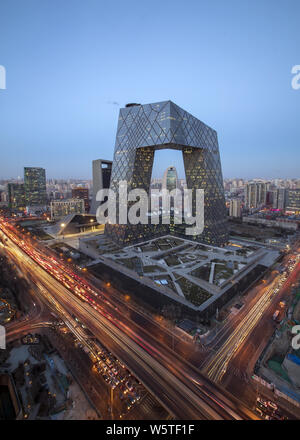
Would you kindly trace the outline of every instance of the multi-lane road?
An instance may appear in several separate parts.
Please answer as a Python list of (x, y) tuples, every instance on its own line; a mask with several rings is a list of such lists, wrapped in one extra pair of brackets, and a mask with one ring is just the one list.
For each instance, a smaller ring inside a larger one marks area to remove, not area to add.
[(220, 382), (224, 374), (226, 373), (228, 364), (234, 355), (240, 348), (259, 323), (269, 307), (272, 299), (282, 286), (283, 282), (287, 280), (285, 275), (278, 275), (271, 283), (268, 287), (263, 289), (263, 293), (255, 303), (250, 308), (248, 312), (245, 316), (235, 327), (230, 333), (219, 349), (214, 354), (210, 360), (205, 366), (203, 370), (208, 376), (210, 378), (216, 382)]
[[(255, 406), (257, 394), (257, 385), (251, 379), (256, 362), (275, 331), (276, 324), (272, 318), (276, 309), (280, 308), (279, 303), (283, 300), (289, 300), (292, 287), (300, 279), (300, 253), (299, 242), (296, 242), (294, 247), (281, 263), (281, 267), (285, 269), (283, 274), (274, 270), (268, 278), (252, 289), (244, 300), (244, 305), (237, 315), (232, 314), (226, 321), (209, 345), (210, 351), (201, 365), (201, 370), (213, 380), (220, 384), (233, 394), (238, 396), (251, 407)], [(289, 418), (299, 417), (299, 410), (288, 405), (281, 398), (281, 404)]]
[[(203, 371), (213, 380), (220, 383), (227, 370), (228, 365), (237, 352), (238, 353), (261, 322), (266, 324), (272, 322), (272, 312), (274, 312), (274, 307), (278, 307), (278, 303), (282, 298), (282, 294), (287, 294), (299, 271), (300, 254), (298, 248), (293, 256), (286, 257), (284, 264), (290, 274), (285, 271), (281, 274), (274, 270), (268, 283), (264, 279), (264, 283), (259, 287), (257, 292), (249, 298), (244, 307), (237, 316), (233, 316), (223, 327), (220, 336), (215, 338), (212, 345), (214, 349), (211, 355), (205, 361), (202, 366)], [(257, 341), (252, 341), (252, 343), (256, 342), (257, 347), (259, 344), (259, 340)], [(261, 334), (262, 340), (265, 334)], [(274, 323), (272, 327), (274, 330)]]
[(48, 252), (43, 253), (39, 247), (19, 233), (13, 224), (0, 218), (0, 228), (6, 239), (5, 244), (10, 253), (14, 255), (15, 262), (25, 270), (30, 271), (36, 282), (44, 301), (65, 321), (72, 314), (78, 317), (97, 338), (128, 366), (144, 385), (174, 417), (184, 419), (253, 419), (258, 418), (240, 402), (225, 391), (214, 384), (203, 375), (192, 365), (172, 350), (146, 329), (139, 326), (128, 317), (112, 300), (108, 300), (104, 293), (93, 287), (83, 278), (72, 272), (70, 268), (64, 265)]

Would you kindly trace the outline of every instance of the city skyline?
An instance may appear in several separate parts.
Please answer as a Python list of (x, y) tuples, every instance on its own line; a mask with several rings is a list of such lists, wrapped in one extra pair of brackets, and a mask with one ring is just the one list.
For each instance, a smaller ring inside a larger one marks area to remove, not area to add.
[[(113, 6), (107, 6), (104, 17), (97, 1), (85, 6), (78, 2), (66, 3), (62, 9), (54, 2), (42, 5), (32, 0), (30, 9), (18, 2), (18, 14), (11, 2), (4, 5), (0, 19), (1, 39), (0, 43), (1, 63), (7, 70), (7, 89), (0, 91), (2, 164), (1, 177), (7, 178), (20, 175), (22, 167), (29, 161), (31, 165), (46, 168), (49, 177), (58, 178), (64, 177), (87, 178), (91, 175), (91, 162), (99, 156), (112, 160), (114, 145), (114, 135), (119, 108), (132, 101), (144, 103), (171, 99), (218, 130), (221, 159), (225, 177), (236, 174), (237, 168), (242, 178), (252, 178), (256, 175), (288, 178), (297, 177), (300, 152), (298, 147), (300, 132), (297, 117), (300, 99), (300, 92), (291, 87), (291, 68), (299, 62), (298, 56), (299, 38), (297, 16), (300, 5), (293, 1), (288, 8), (272, 2), (231, 2), (231, 9), (217, 1), (217, 7), (192, 1), (192, 8), (186, 8), (178, 2), (170, 9), (167, 4), (159, 5), (160, 17), (155, 16), (155, 7), (149, 11), (144, 5), (131, 2), (136, 12), (135, 17), (119, 2), (120, 15), (115, 16)], [(183, 178), (183, 165), (174, 152), (164, 151), (157, 155), (153, 177), (158, 177), (170, 165), (176, 166), (179, 176)], [(171, 22), (182, 30), (179, 34), (173, 33), (172, 39), (162, 37), (163, 24)], [(137, 16), (139, 39), (134, 38), (135, 32), (127, 32), (127, 28), (135, 30)], [(148, 68), (151, 62), (157, 69)], [(199, 16), (202, 26), (197, 26)], [(70, 23), (64, 19), (66, 13)]]
[(203, 421), (300, 421), (300, 123), (299, 1), (279, 2), (268, 0), (187, 0), (106, 2), (97, 0), (3, 0), (0, 11), (0, 421), (37, 420), (52, 426), (52, 421), (97, 421), (97, 434), (131, 436), (181, 434), (199, 438)]

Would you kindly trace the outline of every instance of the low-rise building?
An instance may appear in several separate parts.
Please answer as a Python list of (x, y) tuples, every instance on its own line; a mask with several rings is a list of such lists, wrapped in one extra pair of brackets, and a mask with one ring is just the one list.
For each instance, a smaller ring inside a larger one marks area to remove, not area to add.
[(64, 200), (59, 200), (51, 201), (50, 207), (51, 215), (51, 220), (56, 220), (64, 217), (70, 214), (84, 214), (85, 212), (85, 207), (84, 200), (82, 199), (68, 199)]

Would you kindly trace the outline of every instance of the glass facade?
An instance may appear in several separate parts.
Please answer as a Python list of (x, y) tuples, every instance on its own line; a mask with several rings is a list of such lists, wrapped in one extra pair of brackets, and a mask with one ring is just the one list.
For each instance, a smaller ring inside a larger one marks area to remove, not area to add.
[[(225, 202), (221, 167), (217, 135), (216, 131), (209, 127), (199, 120), (170, 101), (143, 105), (135, 105), (120, 109), (111, 179), (110, 187), (118, 195), (118, 183), (126, 179), (129, 191), (135, 188), (144, 189), (149, 195), (151, 176), (155, 150), (164, 149), (176, 149), (182, 151), (188, 189), (203, 189), (205, 201), (204, 211), (205, 225), (203, 233), (194, 237), (186, 236), (187, 238), (214, 245), (223, 245), (228, 239)], [(182, 235), (184, 225), (171, 225), (171, 230), (169, 225), (150, 225), (150, 218), (148, 225), (115, 225), (107, 224), (106, 229), (106, 234), (120, 245), (127, 245), (168, 233)], [(193, 214), (195, 209), (195, 198), (193, 204)]]
[(46, 178), (45, 169), (41, 168), (31, 167), (24, 167), (24, 182), (25, 194), (26, 206), (43, 206), (47, 204), (46, 182)]
[(96, 196), (99, 190), (111, 187), (110, 186), (110, 183), (112, 167), (112, 161), (98, 159), (93, 161), (93, 193), (92, 204), (90, 212), (93, 214), (96, 214), (98, 208), (101, 203), (96, 200)]
[(163, 177), (162, 188), (164, 188), (168, 190), (169, 191), (171, 191), (177, 188), (178, 188), (178, 181), (177, 172), (175, 167), (168, 167), (168, 168), (165, 172)]
[(26, 205), (25, 202), (25, 193), (24, 184), (10, 183), (7, 185), (8, 191), (8, 200), (9, 208), (13, 210), (24, 210)]
[(77, 187), (72, 189), (72, 199), (84, 199), (85, 213), (87, 213), (89, 212), (90, 205), (89, 207), (89, 192), (88, 188)]

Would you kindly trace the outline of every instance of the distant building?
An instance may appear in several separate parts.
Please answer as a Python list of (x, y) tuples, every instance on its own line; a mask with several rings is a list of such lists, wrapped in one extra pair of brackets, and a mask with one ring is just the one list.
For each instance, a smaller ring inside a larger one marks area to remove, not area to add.
[(287, 220), (283, 219), (269, 220), (271, 219), (261, 218), (256, 217), (253, 215), (249, 216), (246, 216), (242, 218), (243, 222), (245, 223), (263, 225), (269, 227), (275, 227), (283, 229), (288, 230), (296, 231), (298, 228), (298, 223), (295, 221)]
[(287, 189), (286, 192), (285, 208), (287, 211), (291, 211), (299, 213), (300, 211), (300, 189)]
[(273, 199), (274, 191), (270, 190), (268, 192), (267, 190), (266, 197), (266, 205), (270, 207), (272, 207), (273, 203)]
[(242, 212), (241, 201), (238, 199), (232, 199), (231, 201), (230, 199), (229, 216), (232, 217), (237, 217), (235, 218), (241, 217)]
[(274, 209), (279, 209), (284, 210), (285, 208), (286, 193), (286, 189), (284, 188), (278, 188), (273, 191), (273, 203), (272, 205)]
[(176, 168), (173, 166), (169, 166), (171, 167), (168, 167), (164, 174), (162, 184), (162, 189), (166, 189), (169, 191), (171, 191), (179, 187), (178, 182), (178, 178)]
[(153, 189), (157, 189), (161, 190), (162, 186), (162, 178), (155, 178), (151, 179), (151, 188)]
[(93, 194), (91, 210), (90, 212), (93, 214), (96, 214), (97, 208), (100, 206), (101, 202), (97, 201), (96, 198), (98, 191), (102, 189), (108, 189), (110, 186), (111, 175), (112, 169), (112, 161), (99, 159), (98, 160), (94, 160), (92, 165), (93, 169)]
[(8, 196), (7, 194), (4, 190), (0, 190), (0, 200), (2, 204), (3, 202), (3, 204), (7, 202), (8, 202)]
[(12, 183), (8, 183), (7, 187), (8, 193), (8, 205), (10, 209), (20, 211), (25, 210), (26, 203), (25, 200), (25, 191), (24, 184)]
[(45, 169), (41, 168), (33, 167), (24, 167), (24, 180), (25, 196), (26, 206), (44, 206), (47, 204), (46, 181), (46, 176)]
[(50, 207), (51, 215), (51, 220), (56, 220), (64, 217), (70, 214), (83, 214), (85, 213), (85, 209), (84, 200), (82, 199), (68, 199), (64, 200), (59, 200), (51, 201)]
[(27, 215), (34, 216), (40, 216), (47, 212), (48, 209), (46, 205), (27, 205), (26, 207), (26, 211), (25, 211)]
[[(182, 190), (182, 188), (179, 181), (176, 169), (174, 166), (169, 166), (164, 173), (162, 181), (161, 189), (166, 190), (170, 192), (176, 189)], [(171, 198), (170, 205), (170, 211), (168, 212), (172, 212), (174, 209), (176, 213), (181, 214), (183, 209), (182, 199), (181, 197), (176, 200), (172, 199)], [(174, 229), (174, 220), (172, 217), (170, 220), (170, 227), (173, 231)], [(159, 201), (159, 205), (161, 209), (162, 207), (162, 200), (160, 197)]]
[(72, 189), (72, 199), (84, 199), (85, 211), (87, 214), (89, 211), (90, 206), (89, 199), (89, 192), (88, 188), (78, 187)]
[(269, 184), (262, 182), (250, 182), (252, 183), (248, 183), (245, 187), (245, 206), (249, 209), (253, 209), (258, 208), (266, 204), (266, 197)]

